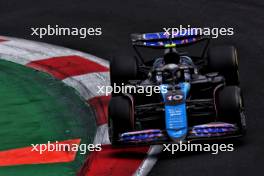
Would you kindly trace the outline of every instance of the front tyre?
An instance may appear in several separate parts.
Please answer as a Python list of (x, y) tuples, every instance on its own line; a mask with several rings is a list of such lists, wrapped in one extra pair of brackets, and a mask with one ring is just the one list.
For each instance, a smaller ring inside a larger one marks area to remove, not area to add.
[(219, 91), (216, 98), (217, 98), (217, 112), (218, 120), (224, 122), (237, 124), (240, 128), (243, 134), (244, 133), (245, 133), (246, 128), (245, 115), (244, 105), (243, 98), (241, 90), (238, 86), (226, 86), (222, 88), (224, 89), (219, 90)]
[(133, 107), (131, 99), (127, 96), (116, 96), (111, 98), (109, 105), (109, 118), (108, 122), (109, 130), (109, 138), (111, 142), (113, 145), (118, 144), (119, 136), (120, 134), (125, 132), (132, 131), (134, 128), (134, 114)]
[(210, 70), (214, 72), (218, 72), (224, 76), (226, 80), (227, 85), (238, 85), (239, 83), (238, 61), (237, 51), (235, 47), (233, 46), (217, 46), (210, 48), (208, 52), (208, 66)]

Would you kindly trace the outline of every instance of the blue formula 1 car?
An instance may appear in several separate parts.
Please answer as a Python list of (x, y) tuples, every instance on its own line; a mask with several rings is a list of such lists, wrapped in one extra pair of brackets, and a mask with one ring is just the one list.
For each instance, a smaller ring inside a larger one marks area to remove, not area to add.
[[(244, 106), (241, 90), (239, 86), (238, 57), (236, 49), (232, 46), (219, 46), (209, 47), (210, 38), (200, 35), (168, 35), (161, 32), (159, 33), (135, 34), (131, 35), (133, 46), (137, 55), (133, 58), (126, 57), (113, 59), (110, 65), (111, 84), (113, 88), (119, 87), (120, 92), (113, 92), (109, 107), (109, 137), (112, 144), (152, 144), (193, 140), (213, 139), (235, 137), (242, 136), (245, 132), (246, 128)], [(204, 44), (203, 48), (197, 50), (202, 51), (200, 56), (194, 56), (185, 51), (192, 46), (196, 46), (197, 43)], [(141, 50), (147, 48), (152, 51), (147, 53), (143, 58)], [(152, 90), (151, 96), (149, 90)], [(155, 53), (155, 57), (151, 56)]]

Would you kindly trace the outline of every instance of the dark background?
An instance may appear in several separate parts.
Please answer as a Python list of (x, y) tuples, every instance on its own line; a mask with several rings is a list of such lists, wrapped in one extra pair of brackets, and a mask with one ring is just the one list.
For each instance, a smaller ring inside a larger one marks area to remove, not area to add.
[[(47, 0), (38, 2), (35, 0), (28, 1), (6, 0), (0, 0), (0, 35), (11, 36), (42, 41), (72, 48), (87, 52), (106, 59), (120, 55), (132, 55), (129, 34), (135, 32), (150, 32), (161, 31), (163, 27), (177, 27), (181, 24), (185, 26), (189, 24), (195, 27), (233, 27), (235, 32), (235, 36), (223, 36), (213, 40), (212, 44), (233, 44), (238, 48), (240, 60), (241, 84), (244, 92), (247, 114), (248, 132), (247, 136), (236, 145), (234, 152), (222, 152), (217, 155), (213, 155), (209, 153), (180, 153), (172, 156), (168, 153), (162, 153), (160, 159), (149, 175), (169, 175), (174, 176), (185, 175), (246, 175), (261, 174), (263, 170), (264, 156), (264, 146), (263, 127), (264, 119), (263, 115), (264, 109), (264, 105), (263, 101), (264, 93), (263, 73), (264, 67), (263, 41), (264, 13), (264, 1), (260, 0), (220, 0), (222, 1), (198, 0), (194, 1), (188, 0), (181, 1), (175, 0), (157, 1), (159, 0), (129, 1), (124, 0), (114, 1), (62, 0), (64, 1)], [(103, 32), (102, 36), (89, 36), (85, 39), (80, 39), (75, 36), (70, 37), (58, 36), (46, 37), (40, 39), (35, 36), (31, 36), (31, 27), (46, 27), (48, 24), (53, 25), (57, 24), (63, 27), (101, 27)]]

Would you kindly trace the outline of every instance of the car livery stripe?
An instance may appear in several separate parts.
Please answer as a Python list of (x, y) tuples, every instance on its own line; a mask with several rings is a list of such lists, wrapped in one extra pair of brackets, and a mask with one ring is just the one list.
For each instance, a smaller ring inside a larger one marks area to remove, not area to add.
[[(94, 144), (110, 144), (108, 137), (107, 114), (107, 105), (110, 98), (98, 92), (94, 86), (99, 86), (95, 84), (95, 80), (99, 82), (102, 85), (109, 85), (108, 61), (89, 54), (61, 47), (43, 43), (8, 37), (0, 36), (1, 41), (0, 48), (0, 57), (6, 60), (27, 66), (31, 68), (43, 71), (61, 80), (67, 85), (72, 87), (88, 102), (90, 106), (94, 107), (97, 118), (97, 124), (98, 126), (94, 140)], [(99, 176), (102, 172), (106, 175), (122, 175), (126, 176), (134, 174), (142, 175), (146, 175), (147, 173), (155, 163), (157, 160), (152, 158), (150, 163), (148, 152), (158, 148), (161, 146), (153, 146), (152, 150), (148, 147), (136, 147), (115, 149), (110, 146), (105, 146), (102, 151), (91, 153), (87, 159), (84, 165), (80, 170), (79, 175), (82, 176), (92, 173)], [(137, 158), (133, 157), (136, 152)], [(120, 155), (125, 157), (120, 157)]]

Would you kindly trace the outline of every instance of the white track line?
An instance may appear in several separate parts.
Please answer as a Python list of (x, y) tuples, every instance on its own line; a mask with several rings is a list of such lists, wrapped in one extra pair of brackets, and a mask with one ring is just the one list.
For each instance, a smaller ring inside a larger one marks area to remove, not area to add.
[(157, 161), (158, 159), (158, 154), (162, 152), (163, 148), (163, 146), (161, 145), (152, 145), (149, 150), (146, 158), (144, 159), (139, 167), (133, 175), (134, 176), (146, 176), (151, 170)]
[(108, 124), (104, 124), (97, 127), (96, 135), (94, 139), (94, 144), (111, 144), (109, 140), (108, 131)]

